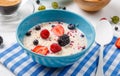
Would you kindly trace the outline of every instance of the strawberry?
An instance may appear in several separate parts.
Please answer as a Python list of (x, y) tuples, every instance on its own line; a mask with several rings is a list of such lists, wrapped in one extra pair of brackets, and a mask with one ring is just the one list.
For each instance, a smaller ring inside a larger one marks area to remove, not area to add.
[(38, 46), (35, 47), (32, 51), (38, 54), (47, 55), (48, 51), (49, 52), (47, 47), (38, 45)]
[(49, 37), (50, 33), (47, 29), (45, 29), (41, 31), (40, 35), (43, 39), (47, 39)]
[(64, 29), (61, 24), (59, 24), (57, 25), (52, 28), (52, 32), (56, 35), (58, 36), (62, 36), (64, 33)]
[(115, 45), (119, 50), (120, 48), (120, 38), (118, 38), (115, 43)]
[(53, 43), (52, 45), (51, 43), (50, 50), (54, 53), (58, 52), (62, 50), (61, 46), (56, 43)]

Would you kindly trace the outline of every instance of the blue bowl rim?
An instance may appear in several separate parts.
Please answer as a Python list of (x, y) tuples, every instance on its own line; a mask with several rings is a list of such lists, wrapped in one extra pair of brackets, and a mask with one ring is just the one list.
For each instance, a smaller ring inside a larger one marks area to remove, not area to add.
[[(45, 10), (37, 12), (34, 13), (30, 15), (23, 19), (19, 25), (18, 24), (17, 28), (16, 32), (17, 30), (16, 34), (16, 38), (19, 45), (25, 50), (34, 54), (38, 56), (49, 58), (60, 58), (69, 57), (80, 54), (81, 53), (82, 53), (86, 52), (92, 45), (94, 43), (95, 39), (95, 30), (91, 23), (89, 22), (83, 17), (82, 16), (69, 11), (56, 9), (52, 9), (52, 10), (50, 8), (49, 10)], [(50, 12), (48, 11), (59, 11), (57, 12), (61, 11), (59, 12), (64, 12), (72, 14), (80, 17), (86, 22), (90, 25), (90, 27), (93, 32), (93, 39), (90, 41), (92, 41), (89, 46), (86, 46), (88, 47), (83, 50), (77, 53), (71, 55), (61, 56), (50, 56), (38, 54), (33, 52), (29, 50), (25, 47), (24, 46), (20, 40), (19, 39), (17, 33), (18, 33), (18, 29), (19, 27), (22, 23), (23, 22), (28, 19), (32, 16), (41, 12)], [(85, 51), (85, 50), (86, 50), (86, 51)]]

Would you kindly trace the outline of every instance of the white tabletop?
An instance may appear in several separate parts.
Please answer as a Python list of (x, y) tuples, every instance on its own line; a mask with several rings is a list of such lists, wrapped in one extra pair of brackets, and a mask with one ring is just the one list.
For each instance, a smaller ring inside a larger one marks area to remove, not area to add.
[[(74, 12), (84, 17), (90, 22), (91, 22), (92, 25), (93, 23), (94, 28), (96, 26), (97, 22), (101, 17), (105, 17), (109, 19), (111, 19), (109, 18), (116, 15), (120, 17), (120, 0), (110, 0), (112, 1), (108, 4), (110, 5), (108, 5), (103, 9), (95, 13), (88, 13), (82, 10), (74, 3), (72, 3), (67, 6), (67, 10), (70, 11)], [(1, 50), (0, 48), (0, 52), (1, 51), (8, 47), (9, 45), (15, 43), (16, 42), (15, 31), (7, 31), (7, 29), (10, 29), (8, 28), (7, 27), (5, 31), (1, 30), (0, 30), (0, 35), (3, 37), (4, 41), (4, 48)], [(6, 68), (0, 63), (0, 76), (14, 76), (14, 74), (13, 74)], [(12, 28), (14, 26), (15, 29), (19, 23), (18, 24), (12, 25)], [(1, 29), (3, 28), (1, 27), (5, 25), (1, 25), (1, 22), (0, 24), (0, 29)], [(116, 35), (119, 36), (120, 36), (119, 34), (115, 32)], [(118, 25), (116, 26), (120, 26), (120, 24)]]

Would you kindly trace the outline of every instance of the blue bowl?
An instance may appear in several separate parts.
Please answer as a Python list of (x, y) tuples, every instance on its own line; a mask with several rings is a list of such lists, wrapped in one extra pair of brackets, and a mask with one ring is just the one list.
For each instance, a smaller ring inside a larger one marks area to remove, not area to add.
[[(84, 18), (71, 12), (66, 11), (62, 10), (44, 10), (46, 11), (41, 11), (33, 14), (24, 19), (19, 25), (17, 29), (17, 31), (16, 35), (17, 41), (20, 45), (21, 47), (25, 49), (25, 51), (33, 60), (42, 65), (49, 67), (62, 67), (73, 64), (75, 62), (80, 59), (91, 46), (95, 40), (95, 31), (92, 25)], [(40, 23), (46, 22), (50, 22), (51, 21), (57, 21), (64, 22), (70, 24), (70, 23), (74, 24), (78, 24), (77, 28), (79, 29), (86, 35), (87, 39), (87, 47), (82, 51), (76, 54), (65, 56), (60, 56), (56, 57), (52, 56), (45, 56), (37, 54), (31, 51), (24, 47), (23, 43), (22, 42), (26, 32), (31, 28), (37, 24)]]

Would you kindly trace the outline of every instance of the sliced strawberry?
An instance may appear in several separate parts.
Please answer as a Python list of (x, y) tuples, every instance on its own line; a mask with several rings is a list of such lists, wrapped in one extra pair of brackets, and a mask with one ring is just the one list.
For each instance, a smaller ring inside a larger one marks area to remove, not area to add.
[(45, 55), (49, 52), (47, 47), (43, 46), (39, 46), (39, 45), (35, 47), (32, 51), (39, 54)]
[(64, 33), (64, 29), (61, 24), (59, 24), (57, 25), (52, 28), (52, 32), (56, 35), (58, 36), (62, 36)]
[(58, 52), (62, 50), (61, 46), (56, 43), (53, 43), (52, 45), (51, 43), (50, 50), (54, 53)]
[(45, 29), (40, 32), (40, 36), (44, 39), (47, 39), (49, 37), (50, 33), (47, 29)]

